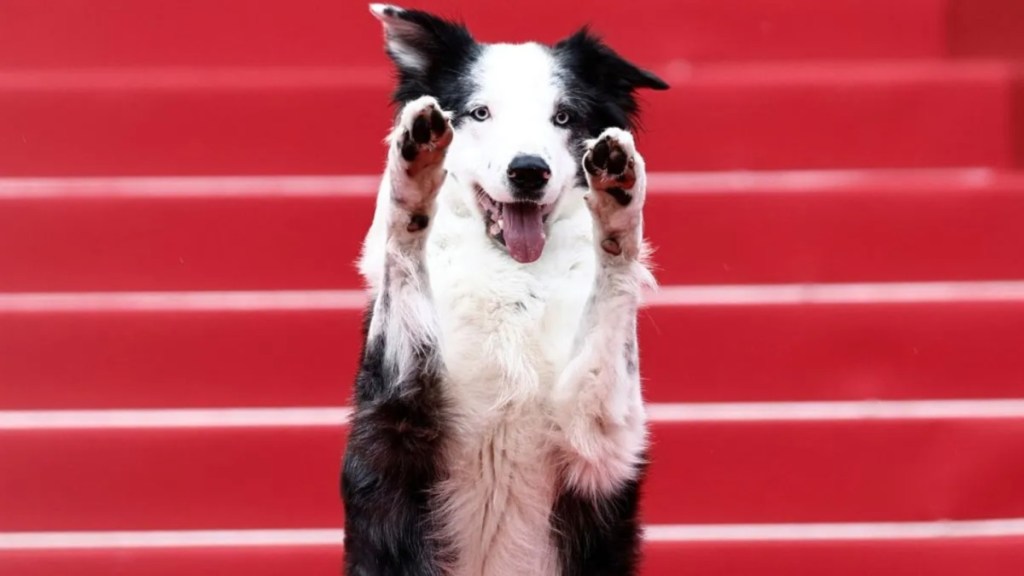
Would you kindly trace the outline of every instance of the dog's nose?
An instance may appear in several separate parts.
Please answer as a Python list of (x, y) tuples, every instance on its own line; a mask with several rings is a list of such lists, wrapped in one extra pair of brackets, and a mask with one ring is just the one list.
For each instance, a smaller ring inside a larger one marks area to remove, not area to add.
[(525, 198), (534, 199), (538, 196), (536, 193), (546, 185), (551, 176), (550, 168), (543, 158), (533, 155), (517, 155), (510, 163), (507, 170), (507, 178), (514, 188), (515, 195)]

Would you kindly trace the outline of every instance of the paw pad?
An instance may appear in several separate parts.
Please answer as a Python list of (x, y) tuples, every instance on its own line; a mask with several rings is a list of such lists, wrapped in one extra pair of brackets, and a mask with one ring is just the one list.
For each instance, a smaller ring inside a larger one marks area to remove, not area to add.
[(418, 113), (413, 122), (411, 128), (404, 131), (400, 145), (402, 158), (408, 162), (414, 162), (422, 149), (433, 149), (443, 138), (449, 130), (447, 121), (441, 111), (432, 105)]
[(588, 173), (593, 176), (605, 179), (611, 179), (622, 182), (628, 177), (634, 164), (634, 160), (619, 142), (610, 136), (604, 136), (597, 142), (587, 154), (584, 160), (584, 166)]
[(621, 135), (607, 133), (591, 145), (584, 158), (583, 165), (590, 177), (592, 188), (608, 195), (621, 207), (629, 206), (635, 197), (631, 191), (636, 180), (635, 161), (632, 151), (631, 140), (624, 142)]

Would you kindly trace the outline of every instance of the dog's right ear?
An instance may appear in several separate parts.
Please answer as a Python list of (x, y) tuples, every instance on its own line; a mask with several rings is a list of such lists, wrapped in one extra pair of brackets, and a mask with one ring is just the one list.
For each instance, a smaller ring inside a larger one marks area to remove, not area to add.
[(396, 6), (383, 4), (370, 4), (370, 11), (383, 24), (387, 52), (398, 69), (401, 83), (413, 82), (428, 83), (436, 71), (447, 62), (457, 62), (475, 46), (475, 41), (464, 26), (419, 10), (407, 10)]

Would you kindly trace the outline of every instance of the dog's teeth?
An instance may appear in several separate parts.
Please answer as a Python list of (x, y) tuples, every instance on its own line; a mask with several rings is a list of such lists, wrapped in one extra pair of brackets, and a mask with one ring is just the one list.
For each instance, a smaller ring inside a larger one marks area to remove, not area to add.
[(501, 218), (500, 217), (497, 221), (497, 225), (500, 230), (503, 230), (504, 228), (504, 220)]

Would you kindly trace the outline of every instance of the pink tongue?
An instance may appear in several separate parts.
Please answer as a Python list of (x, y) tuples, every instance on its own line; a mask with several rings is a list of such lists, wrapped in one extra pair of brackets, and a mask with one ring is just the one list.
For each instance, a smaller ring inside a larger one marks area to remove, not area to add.
[(521, 263), (528, 263), (536, 261), (541, 255), (545, 242), (542, 217), (541, 206), (533, 203), (508, 203), (503, 206), (503, 238), (512, 258)]

